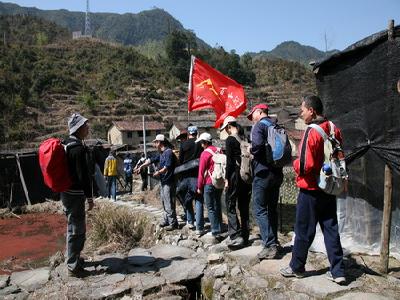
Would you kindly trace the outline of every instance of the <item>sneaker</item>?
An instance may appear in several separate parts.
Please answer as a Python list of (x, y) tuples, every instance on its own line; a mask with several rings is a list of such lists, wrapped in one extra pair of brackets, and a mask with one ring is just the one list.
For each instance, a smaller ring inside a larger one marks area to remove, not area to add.
[(304, 272), (297, 272), (293, 271), (291, 267), (290, 266), (286, 266), (288, 267), (282, 268), (280, 270), (280, 274), (284, 277), (290, 277), (303, 278), (304, 276)]
[(175, 225), (169, 225), (165, 227), (165, 230), (168, 231), (172, 231), (179, 228), (177, 224), (173, 224)]
[(196, 236), (199, 237), (203, 235), (204, 235), (204, 230), (196, 230), (195, 233)]
[(169, 226), (169, 224), (165, 222), (160, 223), (159, 225), (161, 228)]
[(191, 228), (191, 230), (195, 228), (194, 224), (188, 223), (186, 225), (190, 230)]
[(326, 278), (329, 280), (334, 282), (340, 285), (346, 283), (346, 278), (343, 276), (336, 277), (334, 278), (329, 270), (326, 274)]
[(80, 257), (78, 259), (78, 266), (81, 266), (79, 267), (84, 268), (85, 262), (84, 258)]
[(231, 238), (228, 242), (227, 240), (227, 246), (233, 248), (235, 248), (240, 247), (244, 245), (244, 239), (240, 236), (232, 240)]
[(86, 270), (82, 267), (79, 267), (74, 270), (69, 270), (68, 268), (68, 276), (71, 277), (82, 278), (86, 277), (90, 275), (90, 272)]
[(268, 259), (272, 259), (276, 257), (278, 253), (277, 246), (275, 245), (268, 247), (263, 247), (263, 248), (257, 255), (257, 257), (260, 259), (258, 260)]

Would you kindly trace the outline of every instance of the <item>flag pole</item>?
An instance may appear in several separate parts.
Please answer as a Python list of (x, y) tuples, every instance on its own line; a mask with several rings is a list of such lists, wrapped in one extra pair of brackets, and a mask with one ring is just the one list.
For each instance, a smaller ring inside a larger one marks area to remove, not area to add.
[[(188, 87), (188, 96), (192, 91), (192, 78), (194, 65), (195, 57), (194, 55), (191, 55), (191, 65), (189, 74)], [(189, 98), (188, 97), (188, 109), (187, 122), (189, 125), (190, 119), (189, 100)]]
[[(143, 135), (143, 149), (144, 155), (146, 159), (148, 158), (147, 155), (146, 135), (145, 117), (144, 114), (142, 117)], [(151, 190), (150, 178), (149, 169), (150, 168), (146, 167), (147, 171), (146, 171), (148, 186), (149, 186), (149, 190)]]

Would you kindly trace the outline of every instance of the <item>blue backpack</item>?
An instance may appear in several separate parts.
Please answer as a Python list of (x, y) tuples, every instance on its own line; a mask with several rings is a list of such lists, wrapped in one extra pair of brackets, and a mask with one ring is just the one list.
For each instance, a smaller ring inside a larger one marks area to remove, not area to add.
[(125, 172), (127, 176), (131, 176), (132, 174), (132, 159), (130, 158), (125, 158), (124, 161), (124, 172)]
[(268, 127), (268, 136), (266, 145), (266, 152), (267, 164), (277, 168), (282, 168), (286, 165), (290, 164), (292, 160), (292, 149), (287, 135), (285, 129), (276, 123), (274, 123), (266, 119), (262, 119), (260, 122), (264, 124)]

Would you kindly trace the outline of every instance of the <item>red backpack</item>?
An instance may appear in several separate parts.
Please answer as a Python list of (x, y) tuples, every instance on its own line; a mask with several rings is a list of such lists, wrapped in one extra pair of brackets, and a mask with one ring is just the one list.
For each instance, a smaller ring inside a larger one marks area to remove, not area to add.
[(69, 172), (68, 168), (68, 164), (66, 152), (66, 146), (63, 145), (60, 139), (55, 138), (51, 138), (46, 140), (40, 145), (39, 150), (39, 162), (40, 166), (43, 176), (45, 184), (54, 192), (63, 192), (69, 189), (72, 183)]

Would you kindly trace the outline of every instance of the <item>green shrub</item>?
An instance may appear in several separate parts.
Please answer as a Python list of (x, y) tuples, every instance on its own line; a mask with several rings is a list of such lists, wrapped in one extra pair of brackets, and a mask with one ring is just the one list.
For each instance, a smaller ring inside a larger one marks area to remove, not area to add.
[(107, 130), (108, 124), (106, 124), (99, 122), (92, 122), (91, 126), (92, 136), (99, 138), (107, 139)]
[(93, 92), (83, 92), (78, 98), (81, 102), (83, 104), (91, 111), (93, 112), (95, 110), (96, 106), (97, 98), (95, 93)]
[(144, 104), (138, 108), (134, 110), (134, 113), (138, 115), (141, 114), (147, 115), (148, 114), (154, 114), (155, 112), (154, 108), (146, 104)]

